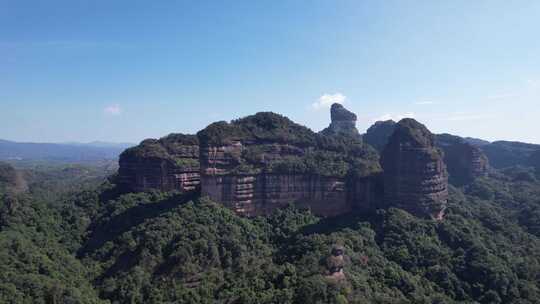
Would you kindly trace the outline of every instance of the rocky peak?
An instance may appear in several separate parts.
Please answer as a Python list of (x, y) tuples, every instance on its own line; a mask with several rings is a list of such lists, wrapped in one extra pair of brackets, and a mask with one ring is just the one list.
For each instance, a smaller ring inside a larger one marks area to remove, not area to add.
[(356, 122), (357, 118), (356, 114), (346, 109), (343, 105), (338, 103), (334, 103), (331, 107), (331, 120), (332, 122), (337, 121), (349, 121)]
[(410, 118), (403, 119), (397, 124), (393, 134), (391, 136), (389, 144), (394, 143), (395, 145), (396, 140), (401, 144), (413, 148), (428, 148), (432, 149), (435, 145), (435, 137), (425, 126), (414, 119)]
[(331, 107), (331, 112), (330, 110), (331, 118), (331, 124), (325, 129), (321, 133), (325, 135), (336, 135), (338, 134), (355, 136), (359, 137), (359, 133), (356, 127), (357, 116), (352, 112), (346, 109), (342, 104), (334, 103)]
[(384, 171), (385, 201), (388, 206), (402, 208), (417, 216), (427, 216), (438, 219), (442, 219), (448, 198), (448, 176), (442, 153), (435, 145), (435, 137), (425, 126), (413, 119), (406, 118), (399, 122), (382, 153), (381, 162)]
[(393, 133), (396, 125), (396, 122), (392, 120), (388, 120), (384, 121), (378, 121), (369, 128), (363, 138), (364, 141), (374, 147), (377, 151), (382, 152), (388, 141), (388, 140)]

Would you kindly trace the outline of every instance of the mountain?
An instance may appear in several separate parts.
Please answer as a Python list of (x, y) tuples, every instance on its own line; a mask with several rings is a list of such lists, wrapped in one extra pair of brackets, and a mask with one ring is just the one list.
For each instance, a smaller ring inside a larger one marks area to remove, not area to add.
[(486, 145), (481, 146), (482, 149), (488, 157), (492, 166), (496, 168), (501, 168), (519, 165), (522, 166), (526, 166), (530, 165), (530, 158), (536, 151), (540, 151), (540, 145), (519, 142), (503, 141), (496, 141)]
[(122, 151), (132, 144), (115, 144), (95, 142), (96, 143), (82, 144), (78, 143), (72, 144), (46, 143), (24, 143), (2, 140), (0, 140), (0, 160), (50, 161), (74, 163), (78, 163), (91, 162), (116, 159)]
[[(515, 166), (531, 166), (531, 158), (536, 151), (540, 151), (540, 145), (520, 142), (502, 141), (489, 142), (484, 140), (469, 137), (463, 138), (454, 135), (446, 134), (439, 134), (437, 137), (442, 148), (449, 146), (447, 141), (451, 136), (454, 143), (459, 141), (462, 148), (469, 146), (467, 149), (471, 150), (474, 155), (473, 162), (480, 162), (481, 167), (486, 166), (481, 164), (485, 162), (479, 158), (483, 158), (479, 154), (484, 154), (492, 167), (500, 169)], [(382, 151), (395, 127), (395, 122), (391, 121), (377, 122), (368, 129), (367, 133), (363, 135), (364, 141), (374, 147), (379, 151)], [(453, 152), (445, 151), (451, 153)]]
[[(202, 130), (196, 135), (171, 134), (158, 140), (146, 139), (138, 146), (125, 150), (120, 157), (119, 181), (123, 189), (136, 192), (154, 189), (163, 191), (200, 189), (201, 193), (245, 216), (266, 215), (291, 203), (308, 208), (317, 215), (329, 216), (376, 208), (376, 202), (388, 197), (389, 206), (399, 206), (418, 216), (443, 218), (447, 196), (448, 180), (442, 154), (436, 149), (434, 135), (423, 125), (413, 120), (403, 120), (397, 124), (393, 133), (394, 149), (385, 149), (383, 162), (379, 163), (379, 154), (368, 145), (364, 144), (354, 126), (356, 115), (337, 103), (331, 107), (331, 125), (324, 132), (317, 133), (278, 114), (270, 112), (262, 112), (229, 122), (216, 122)], [(430, 172), (427, 168), (436, 165), (438, 170)], [(430, 160), (436, 153), (439, 158)], [(405, 150), (410, 144), (415, 148)], [(380, 165), (387, 166), (383, 172)], [(413, 170), (404, 169), (413, 166)]]
[(381, 164), (383, 169), (385, 206), (398, 207), (418, 216), (428, 216), (442, 221), (447, 206), (448, 196), (448, 174), (442, 151), (435, 146), (435, 136), (422, 124), (413, 119), (407, 118), (398, 122), (382, 153)]
[(392, 120), (388, 120), (386, 121), (378, 121), (373, 124), (367, 131), (363, 136), (364, 141), (374, 147), (377, 151), (382, 152), (387, 144), (390, 137), (393, 133), (396, 126), (396, 122)]
[[(413, 119), (405, 119), (393, 124), (393, 131), (379, 139), (371, 129), (371, 138), (382, 144), (380, 152), (351, 132), (317, 133), (276, 113), (262, 112), (228, 122), (214, 122), (194, 135), (174, 133), (158, 139), (147, 139), (120, 154), (118, 175), (80, 164), (23, 169), (27, 184), (26, 191), (14, 192), (9, 189), (17, 184), (17, 168), (0, 164), (0, 201), (0, 303), (235, 303), (330, 303), (334, 304), (387, 303), (538, 303), (540, 291), (540, 151), (531, 152), (526, 161), (533, 167), (514, 166), (501, 169), (490, 167), (481, 149), (462, 138), (446, 134), (433, 135), (426, 126)], [(512, 144), (511, 157), (522, 158), (532, 147)], [(352, 120), (348, 119), (337, 130), (349, 129)]]

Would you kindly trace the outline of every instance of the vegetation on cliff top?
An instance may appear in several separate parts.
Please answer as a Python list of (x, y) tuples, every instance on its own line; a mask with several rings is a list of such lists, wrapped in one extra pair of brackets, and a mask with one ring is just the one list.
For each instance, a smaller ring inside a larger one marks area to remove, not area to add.
[(312, 131), (308, 128), (295, 123), (286, 117), (282, 115), (271, 112), (259, 112), (259, 113), (235, 120), (230, 123), (222, 121), (214, 123), (197, 133), (200, 141), (203, 146), (217, 146), (229, 144), (232, 140), (238, 140), (260, 142), (279, 143), (295, 145), (302, 147), (315, 146), (317, 134)]
[[(198, 133), (199, 140), (203, 146), (208, 145), (217, 146), (229, 144), (233, 141), (238, 140), (244, 142), (244, 150), (233, 173), (240, 173), (251, 174), (261, 172), (295, 174), (311, 174), (343, 177), (354, 171), (359, 175), (365, 176), (381, 170), (378, 164), (378, 156), (375, 150), (368, 145), (362, 143), (357, 137), (339, 136), (327, 136), (316, 133), (305, 127), (295, 123), (281, 115), (270, 112), (262, 112), (251, 116), (232, 121), (231, 123), (219, 122), (210, 125)], [(276, 144), (288, 145), (296, 151), (280, 153), (272, 150)], [(275, 157), (276, 153), (282, 157)]]
[(496, 141), (489, 144), (482, 145), (481, 148), (489, 159), (491, 165), (496, 168), (502, 168), (519, 165), (523, 166), (527, 166), (531, 165), (530, 161), (532, 156), (536, 151), (540, 151), (540, 145), (506, 141)]
[(392, 137), (396, 137), (401, 138), (401, 142), (407, 143), (413, 147), (434, 147), (434, 136), (424, 125), (413, 119), (409, 118), (401, 119), (396, 125)]
[[(174, 164), (182, 165), (186, 154), (186, 146), (198, 147), (199, 142), (197, 136), (177, 133), (173, 133), (159, 139), (145, 139), (137, 146), (126, 149), (120, 156), (121, 159), (159, 159), (171, 161)], [(192, 161), (187, 163), (190, 165), (198, 165), (198, 161), (195, 159), (196, 164)], [(198, 157), (198, 153), (195, 153), (194, 157)]]

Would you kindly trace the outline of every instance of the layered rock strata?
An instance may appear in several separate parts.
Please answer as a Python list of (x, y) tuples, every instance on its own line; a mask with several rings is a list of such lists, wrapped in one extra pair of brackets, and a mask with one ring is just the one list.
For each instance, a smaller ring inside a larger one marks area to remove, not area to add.
[[(240, 214), (250, 216), (270, 213), (275, 209), (293, 203), (300, 207), (305, 207), (320, 215), (331, 216), (348, 212), (353, 208), (370, 205), (374, 195), (371, 189), (374, 183), (367, 178), (348, 183), (346, 172), (339, 171), (340, 165), (349, 166), (341, 160), (343, 154), (321, 148), (321, 142), (326, 144), (328, 140), (306, 128), (295, 124), (284, 117), (271, 113), (260, 113), (229, 124), (217, 123), (198, 133), (201, 144), (200, 156), (201, 170), (201, 188), (202, 194), (233, 209)], [(327, 171), (319, 172), (326, 165), (335, 172)], [(348, 184), (354, 185), (347, 189)]]
[(301, 208), (308, 208), (316, 214), (327, 216), (337, 215), (351, 211), (351, 206), (348, 202), (343, 179), (339, 178), (317, 176), (313, 175), (260, 173), (251, 175), (228, 174), (224, 175), (202, 175), (202, 194), (207, 195), (216, 201), (220, 202), (229, 207), (239, 214), (250, 216), (269, 214), (274, 210), (292, 203)]
[(199, 146), (197, 137), (193, 135), (173, 134), (158, 140), (148, 139), (143, 141), (137, 146), (126, 150), (120, 155), (119, 164), (119, 183), (123, 189), (134, 192), (143, 191), (154, 189), (165, 191), (177, 190), (182, 191), (189, 191), (194, 190), (198, 187), (200, 182), (199, 163), (198, 159), (199, 155)]
[(395, 130), (382, 154), (381, 161), (384, 172), (384, 192), (386, 205), (401, 208), (415, 215), (443, 219), (448, 197), (448, 176), (442, 153), (436, 146), (433, 134), (423, 125), (412, 119), (403, 119), (396, 126)]

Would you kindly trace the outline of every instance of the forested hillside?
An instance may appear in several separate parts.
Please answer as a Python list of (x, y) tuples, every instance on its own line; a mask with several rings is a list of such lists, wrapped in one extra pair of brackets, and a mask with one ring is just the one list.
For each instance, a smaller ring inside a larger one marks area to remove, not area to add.
[[(2, 192), (0, 221), (0, 302), (5, 303), (454, 303), (536, 303), (540, 293), (540, 183), (534, 170), (516, 168), (494, 173), (462, 188), (451, 187), (449, 209), (443, 221), (420, 219), (398, 209), (381, 209), (371, 212), (324, 219), (313, 216), (308, 210), (298, 210), (293, 206), (277, 211), (268, 217), (244, 218), (194, 192), (183, 193), (173, 192), (120, 193), (116, 188), (114, 175), (107, 180), (88, 182), (86, 190), (67, 191), (62, 195), (43, 195), (43, 191), (59, 191), (42, 183), (32, 183), (28, 192), (14, 195)], [(343, 246), (343, 278), (335, 273), (336, 262), (331, 253), (334, 246)]]

